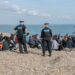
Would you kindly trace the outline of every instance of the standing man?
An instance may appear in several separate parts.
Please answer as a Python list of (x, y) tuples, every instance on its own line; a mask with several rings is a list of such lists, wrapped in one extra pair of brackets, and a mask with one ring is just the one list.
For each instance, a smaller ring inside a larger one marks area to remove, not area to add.
[[(13, 29), (16, 31), (16, 35), (18, 39), (19, 47), (20, 54), (21, 53), (28, 53), (26, 43), (26, 35), (30, 34), (26, 32), (28, 31), (27, 30), (25, 24), (24, 26), (24, 21), (19, 21), (20, 24)], [(22, 46), (22, 44), (24, 49), (23, 51)]]
[(46, 23), (45, 22), (44, 27), (41, 32), (42, 45), (42, 52), (44, 57), (45, 55), (45, 50), (48, 49), (49, 55), (50, 57), (51, 55), (51, 46), (52, 42), (51, 44), (52, 32), (50, 28), (49, 29), (49, 25), (50, 24)]

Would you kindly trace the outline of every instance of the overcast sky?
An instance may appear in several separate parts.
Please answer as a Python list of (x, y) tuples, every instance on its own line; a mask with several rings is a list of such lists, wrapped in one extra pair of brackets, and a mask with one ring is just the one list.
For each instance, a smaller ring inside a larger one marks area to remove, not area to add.
[(75, 0), (0, 0), (0, 24), (17, 24), (19, 20), (24, 20), (26, 24), (41, 24), (45, 22), (48, 22), (52, 24), (75, 24)]

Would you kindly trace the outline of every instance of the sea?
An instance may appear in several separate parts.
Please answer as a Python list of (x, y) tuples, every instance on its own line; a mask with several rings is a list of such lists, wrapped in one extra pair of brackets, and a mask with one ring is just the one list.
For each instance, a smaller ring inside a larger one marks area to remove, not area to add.
[[(49, 28), (51, 28), (53, 34), (56, 35), (54, 34), (66, 35), (66, 34), (70, 35), (75, 34), (75, 25), (73, 24), (74, 25), (70, 24), (65, 24), (61, 25), (63, 24), (57, 25), (58, 24), (54, 25), (50, 25)], [(32, 35), (39, 34), (40, 36), (41, 32), (41, 31), (43, 27), (43, 25), (26, 25), (27, 28), (30, 33), (30, 35)], [(10, 34), (14, 32), (14, 27), (17, 25), (13, 26), (15, 25), (0, 25), (0, 32), (5, 32), (10, 33)]]

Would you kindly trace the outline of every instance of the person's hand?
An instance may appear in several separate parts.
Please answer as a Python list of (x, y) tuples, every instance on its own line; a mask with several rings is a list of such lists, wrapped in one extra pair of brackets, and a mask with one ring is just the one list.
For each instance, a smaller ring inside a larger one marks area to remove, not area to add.
[(29, 32), (26, 34), (29, 35)]

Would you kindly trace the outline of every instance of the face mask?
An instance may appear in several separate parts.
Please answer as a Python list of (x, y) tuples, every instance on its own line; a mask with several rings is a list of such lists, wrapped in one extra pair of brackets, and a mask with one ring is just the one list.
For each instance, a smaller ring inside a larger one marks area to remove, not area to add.
[(19, 23), (22, 25), (24, 25), (24, 23)]
[(48, 25), (47, 25), (43, 27), (48, 27)]

